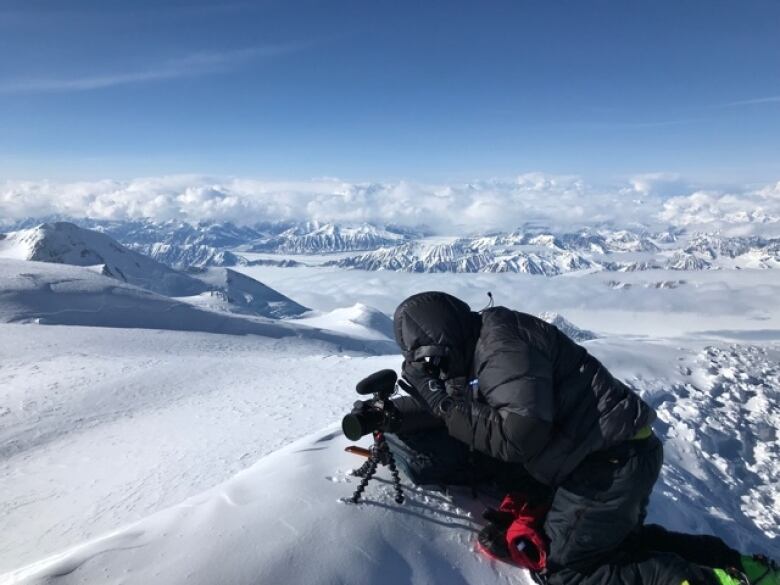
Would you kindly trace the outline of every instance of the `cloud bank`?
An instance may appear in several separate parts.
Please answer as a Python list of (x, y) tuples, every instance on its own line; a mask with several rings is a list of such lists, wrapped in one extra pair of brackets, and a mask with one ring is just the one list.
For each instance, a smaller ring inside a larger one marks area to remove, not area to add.
[(220, 179), (198, 176), (166, 176), (129, 180), (61, 183), (41, 181), (8, 181), (0, 184), (0, 223), (50, 216), (120, 220), (148, 218), (159, 221), (230, 221), (241, 224), (280, 220), (315, 220), (324, 222), (397, 224), (412, 227), (425, 225), (441, 233), (465, 233), (490, 230), (511, 230), (526, 224), (538, 224), (560, 229), (575, 229), (587, 226), (611, 225), (619, 227), (642, 225), (655, 228), (676, 227), (753, 231), (780, 230), (780, 184), (725, 190), (702, 190), (671, 175), (658, 174), (637, 176), (622, 184), (603, 187), (591, 185), (577, 177), (529, 173), (510, 180), (495, 180), (453, 184), (425, 184), (401, 181), (390, 183), (357, 183), (328, 179), (294, 182), (265, 181), (237, 178)]

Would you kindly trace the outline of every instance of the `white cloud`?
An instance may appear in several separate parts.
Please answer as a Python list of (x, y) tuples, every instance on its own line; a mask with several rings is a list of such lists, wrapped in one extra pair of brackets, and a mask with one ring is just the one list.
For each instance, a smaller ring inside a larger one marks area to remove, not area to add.
[(757, 225), (776, 224), (780, 223), (780, 182), (759, 189), (738, 193), (723, 193), (708, 191), (697, 191), (687, 196), (671, 198), (665, 202), (659, 217), (663, 220), (683, 226), (706, 225), (716, 225), (721, 228), (731, 228), (746, 224)]
[(655, 227), (675, 226), (716, 228), (752, 225), (777, 226), (780, 221), (780, 184), (725, 192), (687, 187), (679, 177), (661, 174), (637, 176), (622, 184), (605, 187), (592, 186), (578, 177), (529, 173), (512, 180), (497, 180), (434, 185), (402, 181), (393, 183), (354, 183), (333, 179), (292, 182), (273, 182), (239, 178), (219, 179), (197, 176), (164, 176), (130, 180), (60, 183), (41, 181), (8, 181), (0, 184), (0, 223), (27, 218), (54, 215), (103, 219), (209, 220), (248, 223), (270, 220), (317, 220), (322, 221), (392, 223), (410, 226), (426, 225), (441, 233), (461, 233), (492, 230), (510, 230), (527, 223), (544, 224), (554, 228), (576, 228), (610, 223), (621, 227), (639, 224)]

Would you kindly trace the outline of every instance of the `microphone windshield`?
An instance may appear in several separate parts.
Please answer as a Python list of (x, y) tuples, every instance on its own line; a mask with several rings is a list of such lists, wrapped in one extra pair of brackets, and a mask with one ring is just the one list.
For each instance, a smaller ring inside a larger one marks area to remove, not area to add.
[(370, 375), (359, 382), (356, 386), (357, 393), (363, 395), (376, 393), (385, 394), (391, 394), (394, 389), (396, 381), (398, 377), (395, 371), (390, 369), (384, 369)]

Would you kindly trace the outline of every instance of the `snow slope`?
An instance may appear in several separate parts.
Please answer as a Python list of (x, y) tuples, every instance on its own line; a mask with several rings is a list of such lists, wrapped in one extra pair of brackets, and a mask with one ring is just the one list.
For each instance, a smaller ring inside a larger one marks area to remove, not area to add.
[(558, 313), (552, 312), (542, 312), (537, 316), (541, 319), (555, 326), (570, 338), (579, 343), (595, 339), (598, 337), (595, 333), (580, 328), (575, 325)]
[[(0, 583), (232, 583), (490, 583), (531, 582), (512, 568), (494, 565), (472, 554), (475, 520), (482, 505), (457, 492), (450, 496), (415, 490), (402, 508), (393, 504), (387, 483), (370, 485), (367, 504), (357, 507), (337, 502), (357, 485), (344, 472), (359, 461), (340, 452), (345, 442), (332, 426), (263, 459), (228, 482), (143, 521), (5, 575)], [(613, 338), (590, 341), (586, 346), (618, 376), (634, 386), (660, 413), (655, 429), (666, 445), (666, 466), (651, 501), (650, 518), (674, 529), (717, 534), (743, 550), (780, 555), (780, 470), (779, 466), (780, 344), (732, 344), (696, 339), (659, 340)], [(70, 496), (88, 510), (102, 482), (83, 481), (96, 472), (78, 461), (77, 452), (53, 450), (71, 440), (102, 446), (90, 455), (111, 462), (112, 443), (136, 444), (130, 453), (150, 448), (159, 464), (151, 481), (138, 482), (126, 477), (129, 499), (106, 498), (116, 519), (127, 502), (147, 503), (159, 490), (171, 490), (193, 481), (179, 466), (180, 452), (168, 453), (168, 437), (183, 433), (198, 442), (188, 457), (214, 459), (213, 451), (236, 454), (268, 453), (265, 436), (275, 436), (274, 445), (283, 445), (290, 436), (338, 419), (354, 398), (351, 385), (368, 371), (397, 365), (397, 357), (349, 358), (293, 357), (306, 354), (292, 342), (267, 356), (257, 355), (256, 372), (270, 371), (270, 379), (243, 372), (242, 355), (225, 364), (230, 345), (191, 372), (187, 369), (210, 353), (193, 340), (183, 348), (169, 349), (170, 380), (188, 371), (182, 382), (168, 386), (178, 398), (162, 409), (146, 398), (165, 393), (147, 389), (158, 376), (127, 355), (119, 360), (123, 368), (136, 367), (136, 374), (127, 376), (142, 399), (126, 396), (136, 416), (78, 430), (43, 449), (35, 445), (24, 452), (39, 463), (61, 461), (63, 478), (75, 475), (89, 493)], [(34, 539), (41, 528), (29, 525), (29, 518), (46, 518), (36, 497), (52, 487), (44, 483), (36, 493), (18, 492), (9, 509), (10, 525)], [(227, 374), (228, 390), (188, 389), (188, 382), (207, 376), (212, 363)], [(19, 452), (9, 464), (12, 476), (0, 480), (4, 490), (14, 493), (20, 476), (38, 477), (33, 469), (19, 464)], [(230, 444), (216, 449), (197, 437), (199, 426), (216, 412), (212, 435)], [(64, 357), (80, 373), (97, 345), (87, 344), (84, 358)], [(128, 391), (122, 384), (105, 403), (105, 411)], [(96, 396), (117, 382), (108, 374), (94, 390)], [(62, 514), (62, 494), (48, 503)], [(168, 344), (161, 339), (159, 348), (148, 348), (149, 360)], [(335, 388), (327, 379), (338, 370), (341, 385)], [(242, 378), (255, 385), (255, 392), (242, 391)], [(256, 419), (272, 408), (281, 418)], [(219, 423), (231, 425), (231, 433), (218, 433)], [(83, 533), (74, 514), (72, 534)], [(44, 363), (51, 376), (61, 368)], [(190, 470), (207, 468), (193, 459)], [(187, 441), (173, 438), (180, 451)], [(117, 467), (133, 467), (120, 458)], [(149, 340), (137, 339), (138, 351)], [(55, 421), (64, 413), (50, 412)]]
[(227, 268), (206, 268), (189, 273), (213, 289), (197, 297), (189, 297), (187, 301), (214, 309), (274, 318), (280, 318), (298, 316), (310, 310), (275, 290), (243, 274)]
[(329, 312), (317, 314), (300, 319), (298, 322), (320, 328), (343, 333), (355, 337), (371, 339), (385, 339), (394, 340), (393, 322), (390, 317), (378, 310), (361, 303), (357, 303), (351, 307), (339, 308)]
[(128, 249), (104, 234), (80, 228), (72, 223), (56, 222), (8, 234), (0, 242), (0, 258), (7, 258), (84, 266), (95, 266), (104, 275), (168, 296), (184, 296), (198, 294), (206, 290), (206, 286), (201, 282), (166, 266), (148, 257)]
[(342, 451), (346, 443), (333, 426), (275, 452), (225, 484), (130, 527), (6, 576), (6, 583), (163, 583), (243, 584), (274, 583), (364, 585), (427, 585), (433, 583), (522, 583), (521, 571), (504, 566), (498, 567), (471, 552), (471, 542), (476, 529), (474, 517), (479, 504), (468, 502), (472, 511), (460, 507), (450, 496), (407, 488), (408, 503), (400, 507), (393, 503), (388, 484), (375, 482), (367, 490), (369, 502), (356, 506), (338, 501), (350, 495), (357, 482), (345, 472), (362, 461)]
[(119, 282), (80, 267), (0, 258), (0, 323), (23, 323), (32, 322), (45, 324), (178, 330), (240, 335), (253, 334), (275, 338), (302, 337), (329, 342), (343, 349), (373, 353), (394, 351), (394, 345), (389, 342), (356, 339), (340, 334), (333, 334), (306, 326), (255, 317), (242, 316), (204, 309)]
[(280, 337), (221, 335), (187, 331), (0, 324), (0, 518), (0, 574), (175, 504), (225, 480), (266, 454), (337, 419), (353, 405), (355, 380), (396, 362), (395, 356), (375, 358), (340, 352), (339, 345), (301, 336)]

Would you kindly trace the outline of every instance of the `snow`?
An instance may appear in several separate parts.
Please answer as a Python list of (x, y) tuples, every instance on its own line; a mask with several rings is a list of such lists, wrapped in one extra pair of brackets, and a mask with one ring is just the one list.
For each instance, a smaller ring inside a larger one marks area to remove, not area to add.
[(233, 585), (265, 583), (338, 583), (344, 585), (381, 585), (445, 583), (524, 583), (522, 571), (484, 559), (471, 551), (479, 502), (470, 501), (466, 495), (452, 496), (406, 487), (407, 502), (401, 507), (393, 502), (385, 471), (379, 473), (384, 481), (375, 481), (367, 488), (367, 503), (355, 505), (339, 501), (352, 493), (358, 480), (348, 477), (347, 471), (363, 461), (342, 451), (347, 442), (334, 426), (285, 447), (224, 484), (147, 519), (6, 576), (7, 582), (66, 583), (229, 583)]
[(0, 259), (0, 323), (29, 323), (127, 328), (139, 328), (226, 333), (236, 335), (254, 334), (273, 338), (304, 337), (333, 343), (344, 349), (374, 353), (393, 351), (393, 345), (388, 342), (361, 340), (342, 335), (337, 335), (301, 325), (256, 317), (242, 316), (199, 308), (191, 304), (143, 290), (94, 273), (85, 268), (49, 263)]
[[(333, 424), (265, 457), (227, 482), (145, 519), (5, 575), (6, 583), (227, 583), (236, 584), (288, 582), (307, 583), (530, 583), (530, 579), (517, 569), (487, 561), (473, 551), (480, 509), (494, 501), (495, 494), (481, 493), (476, 501), (458, 488), (447, 493), (405, 485), (408, 502), (398, 507), (393, 501), (386, 469), (366, 490), (366, 503), (357, 506), (339, 501), (353, 493), (357, 480), (346, 473), (362, 461), (342, 451), (347, 442)], [(674, 529), (714, 533), (744, 550), (780, 553), (776, 528), (780, 515), (778, 501), (780, 444), (776, 433), (780, 396), (777, 390), (780, 346), (769, 348), (735, 345), (707, 346), (613, 339), (590, 342), (588, 348), (657, 407), (661, 419), (655, 430), (664, 441), (667, 459), (661, 482), (652, 496), (649, 519)], [(734, 398), (748, 390), (768, 405), (758, 413)], [(321, 418), (335, 417), (338, 405), (324, 402), (312, 392), (310, 404), (330, 409)], [(739, 429), (740, 448), (735, 450), (729, 429)], [(726, 396), (714, 387), (734, 377)], [(350, 398), (345, 384), (342, 400)]]
[[(780, 282), (774, 269), (735, 269), (724, 243), (705, 238), (691, 254), (704, 258), (706, 247), (717, 247), (720, 270), (579, 271), (551, 278), (519, 274), (425, 274), (349, 270), (323, 265), (327, 257), (303, 257), (299, 267), (239, 266), (233, 274), (250, 276), (314, 311), (284, 321), (214, 310), (154, 293), (95, 272), (91, 267), (35, 262), (14, 236), (0, 240), (0, 512), (5, 523), (0, 538), (0, 583), (204, 583), (530, 583), (521, 571), (483, 559), (472, 551), (479, 511), (489, 497), (408, 487), (409, 503), (399, 507), (392, 500), (387, 482), (373, 482), (367, 490), (368, 502), (357, 507), (340, 502), (357, 484), (346, 472), (361, 462), (347, 453), (336, 423), (356, 398), (354, 383), (375, 370), (399, 365), (389, 316), (403, 297), (424, 290), (444, 290), (465, 299), (476, 310), (486, 305), (491, 290), (497, 304), (544, 316), (578, 332), (598, 331), (598, 338), (582, 342), (619, 377), (634, 387), (659, 411), (655, 431), (665, 443), (666, 465), (651, 502), (650, 519), (679, 530), (714, 533), (740, 549), (780, 556), (780, 417)], [(673, 243), (667, 237), (645, 238), (627, 231), (613, 235), (609, 245), (629, 249), (627, 262), (645, 262), (645, 250)], [(729, 242), (741, 264), (759, 254), (746, 242)], [(446, 258), (455, 240), (432, 242), (438, 259)], [(224, 280), (230, 272), (210, 268), (206, 277)], [(535, 244), (551, 247), (553, 240), (541, 238)]]
[(191, 271), (191, 274), (213, 289), (189, 300), (194, 303), (223, 310), (267, 317), (281, 318), (301, 315), (309, 310), (291, 299), (263, 284), (241, 273), (228, 268), (205, 268)]
[(63, 326), (5, 325), (0, 325), (0, 504), (4, 529), (0, 541), (0, 574), (173, 505), (223, 481), (267, 454), (342, 417), (355, 400), (354, 381), (382, 367), (397, 365), (397, 356), (371, 357), (340, 353), (337, 346), (316, 340), (208, 334), (193, 332)]
[(354, 337), (369, 339), (385, 339), (394, 340), (393, 322), (391, 318), (378, 310), (361, 303), (357, 303), (351, 307), (335, 309), (331, 311), (302, 318), (297, 322), (324, 329), (344, 333)]
[(198, 294), (206, 288), (201, 282), (173, 270), (146, 256), (129, 250), (104, 234), (80, 228), (69, 222), (56, 222), (8, 234), (0, 243), (0, 258), (19, 259), (84, 266), (97, 266), (102, 273), (128, 283), (168, 296), (180, 296)]
[(554, 312), (542, 312), (537, 316), (541, 319), (555, 326), (570, 338), (579, 343), (597, 338), (596, 334), (590, 331), (585, 330), (578, 327), (561, 315)]

